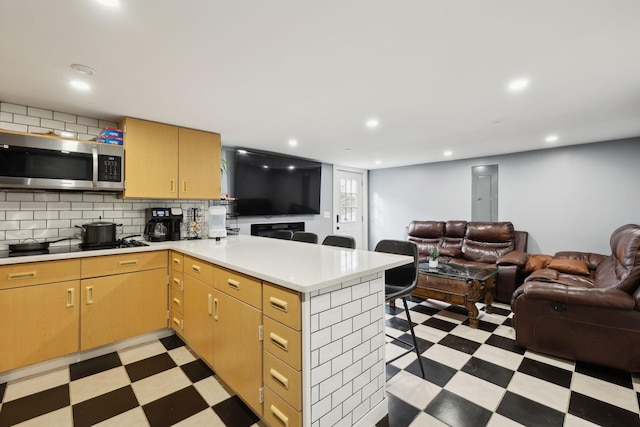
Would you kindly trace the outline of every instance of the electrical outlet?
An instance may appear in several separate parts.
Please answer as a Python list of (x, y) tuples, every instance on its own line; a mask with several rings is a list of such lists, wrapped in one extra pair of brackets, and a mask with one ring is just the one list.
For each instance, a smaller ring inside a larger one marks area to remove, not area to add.
[(324, 211), (323, 216), (326, 220), (327, 219), (331, 218), (331, 212), (329, 211)]

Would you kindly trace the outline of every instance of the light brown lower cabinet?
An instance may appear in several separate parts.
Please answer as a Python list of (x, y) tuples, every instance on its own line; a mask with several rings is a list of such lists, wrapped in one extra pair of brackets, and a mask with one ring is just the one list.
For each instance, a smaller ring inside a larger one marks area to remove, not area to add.
[(0, 333), (0, 373), (49, 359), (78, 352), (79, 318), (79, 294), (80, 280), (13, 288), (0, 291), (0, 311), (5, 322)]
[(213, 337), (214, 351), (214, 370), (230, 388), (234, 390), (260, 417), (263, 413), (260, 392), (263, 386), (262, 377), (262, 343), (260, 339), (259, 332), (262, 321), (262, 312), (248, 304), (214, 288), (214, 332)]
[(189, 275), (185, 273), (184, 278), (183, 309), (183, 322), (184, 326), (181, 334), (188, 345), (193, 350), (210, 365), (213, 366), (214, 358), (213, 327), (214, 327), (213, 312), (213, 286)]
[(81, 332), (80, 349), (85, 350), (167, 327), (167, 268), (114, 275), (82, 280), (81, 285)]

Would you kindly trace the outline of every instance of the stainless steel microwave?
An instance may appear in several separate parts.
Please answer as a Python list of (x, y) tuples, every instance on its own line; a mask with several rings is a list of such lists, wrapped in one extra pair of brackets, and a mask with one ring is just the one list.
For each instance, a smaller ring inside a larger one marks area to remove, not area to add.
[(72, 190), (101, 191), (124, 191), (124, 146), (69, 140), (0, 132), (0, 188)]

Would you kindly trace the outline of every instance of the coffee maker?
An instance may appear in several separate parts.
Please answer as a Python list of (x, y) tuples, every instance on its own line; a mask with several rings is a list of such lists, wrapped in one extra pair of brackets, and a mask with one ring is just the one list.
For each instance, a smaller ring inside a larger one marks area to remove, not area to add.
[(146, 223), (144, 233), (144, 239), (151, 242), (168, 241), (175, 241), (180, 240), (180, 234), (181, 224), (183, 220), (183, 213), (181, 208), (145, 208), (145, 219)]

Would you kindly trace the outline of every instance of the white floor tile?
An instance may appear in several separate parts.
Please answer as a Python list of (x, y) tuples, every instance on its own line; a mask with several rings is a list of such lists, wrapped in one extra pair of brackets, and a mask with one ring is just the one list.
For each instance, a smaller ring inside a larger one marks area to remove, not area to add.
[(225, 389), (214, 376), (210, 376), (194, 384), (194, 386), (209, 406), (212, 406), (230, 397), (231, 396), (230, 392)]
[(552, 383), (516, 371), (507, 387), (507, 390), (562, 412), (567, 412), (569, 403), (570, 394), (570, 390)]
[(638, 414), (638, 402), (636, 393), (634, 390), (616, 385), (612, 383), (578, 373), (574, 373), (572, 377), (571, 386), (571, 390), (582, 394), (611, 404), (625, 409)]
[(480, 329), (471, 328), (465, 325), (459, 325), (450, 332), (451, 334), (468, 339), (472, 341), (480, 343), (484, 343), (491, 335), (491, 333)]
[(73, 381), (69, 385), (70, 399), (71, 405), (76, 404), (111, 391), (121, 388), (131, 383), (130, 379), (123, 365), (109, 370)]
[(501, 325), (494, 330), (493, 334), (505, 337), (511, 339), (515, 341), (515, 331), (512, 327)]
[(563, 427), (598, 427), (598, 424), (595, 424), (583, 419), (570, 414), (566, 414), (565, 417)]
[(166, 349), (161, 342), (157, 340), (149, 343), (146, 343), (119, 351), (118, 354), (123, 365), (129, 364), (135, 362), (160, 354), (165, 353)]
[(493, 413), (486, 427), (526, 427), (521, 424), (514, 421), (497, 413)]
[(68, 383), (70, 378), (69, 372), (69, 368), (66, 366), (61, 368), (53, 370), (49, 372), (17, 380), (8, 382), (6, 388), (3, 400), (4, 403), (45, 390)]
[(167, 352), (179, 367), (180, 366), (193, 361), (198, 358), (191, 352), (189, 350), (186, 346), (182, 346), (171, 350)]
[(155, 375), (154, 375), (133, 383), (132, 387), (140, 405), (144, 405), (157, 399), (187, 387), (191, 382), (179, 366)]
[(225, 427), (225, 425), (215, 412), (210, 408), (208, 408), (178, 423), (174, 424), (174, 426), (181, 427)]
[(54, 426), (73, 426), (73, 417), (71, 406), (65, 407), (31, 419), (15, 425), (17, 427), (31, 427)]
[(494, 364), (514, 371), (518, 369), (524, 357), (523, 356), (491, 345), (486, 344), (482, 345), (472, 356), (489, 362)]
[(424, 339), (430, 342), (434, 343), (439, 341), (447, 335), (447, 332), (434, 328), (428, 327), (424, 325), (418, 325), (414, 328), (414, 332), (417, 337)]
[(489, 382), (483, 380), (477, 377), (458, 371), (445, 386), (444, 389), (454, 393), (490, 411), (495, 411), (503, 397), (505, 393), (505, 389)]
[(533, 352), (528, 350), (525, 352), (525, 356), (530, 359), (536, 360), (547, 364), (553, 366), (572, 372), (575, 370), (575, 362), (570, 360), (555, 357), (539, 353)]
[(471, 355), (439, 344), (435, 344), (421, 354), (427, 358), (441, 363), (457, 370), (461, 369), (470, 359)]
[(145, 427), (150, 426), (142, 407), (137, 407), (97, 424), (95, 426), (102, 427)]
[(444, 423), (436, 418), (424, 412), (418, 413), (418, 415), (410, 425), (409, 427), (448, 427), (447, 423)]
[(434, 318), (438, 318), (442, 320), (448, 321), (454, 323), (462, 323), (469, 318), (466, 314), (461, 314), (444, 310), (433, 316)]
[(421, 410), (425, 409), (428, 404), (433, 400), (442, 389), (434, 384), (402, 370), (388, 381), (386, 387), (387, 392), (399, 398), (409, 404)]

